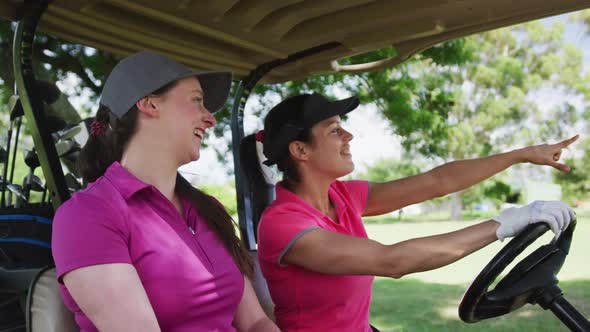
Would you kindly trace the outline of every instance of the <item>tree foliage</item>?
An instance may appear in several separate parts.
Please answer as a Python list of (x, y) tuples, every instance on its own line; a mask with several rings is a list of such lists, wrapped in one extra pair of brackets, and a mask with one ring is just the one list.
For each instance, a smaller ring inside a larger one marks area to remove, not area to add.
[(562, 199), (571, 204), (575, 204), (582, 200), (587, 199), (590, 195), (590, 174), (588, 171), (588, 165), (590, 165), (590, 139), (586, 139), (578, 143), (582, 148), (582, 152), (580, 156), (567, 158), (564, 162), (571, 167), (571, 171), (567, 173), (553, 171), (553, 178), (555, 182), (561, 185), (562, 191)]
[[(43, 33), (37, 33), (33, 50), (33, 66), (37, 78), (53, 82), (62, 82), (69, 80), (76, 83), (70, 85), (66, 95), (56, 102), (51, 111), (58, 113), (65, 120), (74, 121), (79, 120), (81, 116), (88, 116), (90, 112), (87, 108), (76, 110), (68, 100), (68, 97), (79, 97), (84, 94), (90, 99), (91, 103), (96, 102), (102, 88), (102, 84), (119, 59), (110, 53), (67, 42)], [(0, 111), (4, 114), (3, 118), (2, 127), (6, 126), (7, 99), (14, 93), (13, 88), (15, 83), (12, 55), (12, 42), (15, 28), (15, 24), (0, 20)], [(85, 108), (91, 105), (81, 105)]]
[[(252, 92), (262, 106), (254, 110), (256, 116), (263, 116), (271, 106), (269, 101), (304, 92), (316, 91), (335, 99), (338, 91), (359, 95), (364, 104), (375, 104), (392, 128), (392, 132), (400, 136), (406, 157), (426, 156), (439, 162), (487, 155), (517, 144), (521, 145), (562, 138), (573, 122), (588, 121), (590, 113), (587, 109), (590, 98), (590, 70), (583, 71), (583, 54), (580, 49), (565, 42), (565, 27), (562, 22), (549, 25), (536, 21), (441, 43), (420, 53), (394, 68), (356, 75), (332, 74), (311, 76), (303, 80), (271, 85), (258, 85)], [(80, 95), (85, 91), (92, 101), (96, 101), (105, 79), (118, 58), (105, 52), (62, 41), (41, 33), (36, 40), (33, 59), (38, 76), (45, 79), (62, 81), (73, 76), (78, 83), (70, 92), (70, 97)], [(11, 94), (14, 83), (10, 45), (14, 26), (6, 22), (0, 23), (0, 111), (6, 111), (6, 101)], [(366, 63), (395, 55), (396, 51), (393, 46), (341, 60), (342, 64)], [(227, 110), (216, 115), (219, 125), (216, 129), (218, 134), (228, 134), (229, 114)], [(584, 11), (570, 16), (578, 24), (586, 24), (590, 32), (590, 11)], [(545, 96), (552, 94), (567, 95), (566, 102), (539, 105), (538, 99), (551, 100)], [(218, 152), (220, 156), (228, 156), (232, 144), (228, 144)]]
[(384, 182), (419, 174), (421, 171), (421, 167), (414, 162), (406, 160), (401, 161), (393, 159), (381, 159), (372, 164), (367, 170), (367, 171), (359, 175), (360, 178), (373, 182)]

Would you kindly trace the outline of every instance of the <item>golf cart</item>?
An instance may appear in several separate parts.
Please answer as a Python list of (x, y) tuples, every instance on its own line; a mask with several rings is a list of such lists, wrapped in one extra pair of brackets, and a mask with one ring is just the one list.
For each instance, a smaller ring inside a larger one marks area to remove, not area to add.
[[(370, 1), (365, 0), (335, 1), (328, 0), (266, 1), (261, 0), (169, 1), (94, 0), (90, 1), (60, 0), (10, 0), (0, 3), (0, 18), (18, 23), (13, 45), (14, 73), (16, 81), (15, 95), (10, 105), (11, 117), (7, 146), (0, 151), (3, 167), (0, 183), (2, 192), (0, 230), (0, 331), (71, 331), (73, 321), (59, 300), (50, 252), (51, 219), (55, 210), (83, 185), (74, 165), (78, 152), (88, 135), (88, 121), (68, 122), (47, 110), (61, 93), (52, 83), (37, 80), (32, 69), (32, 52), (36, 30), (70, 41), (122, 56), (141, 50), (150, 50), (167, 55), (197, 70), (230, 69), (238, 81), (231, 113), (231, 125), (239, 223), (242, 239), (255, 258), (257, 221), (263, 209), (273, 198), (273, 185), (246, 177), (240, 163), (239, 144), (244, 136), (243, 120), (246, 101), (256, 84), (284, 82), (327, 72), (358, 73), (391, 67), (438, 43), (455, 38), (510, 25), (590, 7), (589, 0), (532, 1), (524, 0), (519, 2), (478, 0), (456, 1)], [(529, 255), (490, 292), (488, 288), (511, 261), (546, 230), (543, 225), (533, 225), (509, 243), (484, 270), (468, 290), (460, 307), (460, 317), (468, 323), (508, 313), (527, 303), (537, 303), (551, 310), (573, 331), (590, 331), (590, 323), (563, 298), (555, 277), (567, 254), (575, 226), (573, 222), (562, 238)], [(22, 186), (14, 183), (13, 175), (18, 138), (24, 118), (31, 133), (35, 149), (24, 158), (31, 171)], [(395, 55), (371, 63), (344, 65), (338, 60), (384, 47), (394, 47)], [(263, 305), (272, 305), (258, 270), (255, 286)], [(34, 170), (41, 168), (46, 183), (34, 178)], [(30, 203), (31, 192), (40, 191), (41, 201)]]

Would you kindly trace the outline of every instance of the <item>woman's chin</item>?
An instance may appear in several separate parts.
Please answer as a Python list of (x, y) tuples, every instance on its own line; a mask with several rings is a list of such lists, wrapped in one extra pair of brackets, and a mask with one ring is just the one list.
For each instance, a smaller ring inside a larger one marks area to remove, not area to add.
[(179, 158), (179, 163), (181, 166), (196, 161), (200, 159), (200, 152), (198, 151), (193, 151), (189, 154), (187, 154), (182, 157)]
[(353, 162), (349, 162), (351, 163), (347, 163), (344, 167), (341, 168), (336, 177), (337, 178), (343, 177), (348, 175), (354, 171), (355, 167)]
[(355, 167), (354, 163), (351, 162), (350, 166), (349, 166), (345, 175), (347, 175), (353, 172), (355, 168)]
[(191, 160), (189, 161), (193, 162), (196, 161), (200, 159), (200, 151), (195, 151), (197, 152), (193, 152), (191, 156)]

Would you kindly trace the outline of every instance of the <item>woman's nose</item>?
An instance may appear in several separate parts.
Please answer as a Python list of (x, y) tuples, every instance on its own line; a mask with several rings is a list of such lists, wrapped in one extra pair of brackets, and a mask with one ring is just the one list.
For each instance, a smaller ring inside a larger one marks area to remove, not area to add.
[(216, 125), (216, 120), (212, 113), (207, 109), (204, 107), (203, 106), (204, 116), (203, 120), (206, 123), (208, 127), (212, 127)]
[(354, 136), (353, 135), (353, 134), (343, 129), (342, 130), (344, 131), (344, 135), (345, 139), (347, 142), (352, 140)]

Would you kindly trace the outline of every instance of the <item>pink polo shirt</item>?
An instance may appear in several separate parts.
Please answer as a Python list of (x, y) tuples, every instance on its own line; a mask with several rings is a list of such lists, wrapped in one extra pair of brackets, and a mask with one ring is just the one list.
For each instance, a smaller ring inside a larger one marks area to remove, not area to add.
[[(74, 195), (58, 209), (54, 219), (52, 245), (62, 296), (67, 307), (75, 313), (75, 318), (82, 331), (97, 331), (96, 327), (80, 309), (63, 284), (62, 277), (70, 271), (87, 266), (112, 263), (131, 263), (137, 271), (162, 330), (174, 332), (189, 331), (236, 331), (232, 324), (236, 309), (242, 297), (244, 286), (243, 276), (220, 240), (207, 225), (194, 207), (184, 200), (184, 216), (179, 214), (173, 204), (154, 187), (139, 180), (115, 161), (108, 169), (104, 175), (89, 185), (87, 189)], [(187, 224), (195, 231), (194, 235)]]
[(329, 197), (336, 207), (338, 224), (321, 213), (295, 194), (278, 184), (276, 188), (276, 198), (262, 215), (258, 230), (258, 253), (262, 271), (267, 281), (272, 299), (275, 304), (275, 313), (277, 324), (283, 332), (314, 332), (370, 332), (369, 313), (373, 276), (343, 275), (332, 275), (313, 272), (298, 266), (284, 264), (281, 260), (295, 241), (309, 231), (318, 228), (351, 236), (368, 238), (360, 215), (365, 208), (368, 196), (368, 181), (336, 181), (329, 187)]

